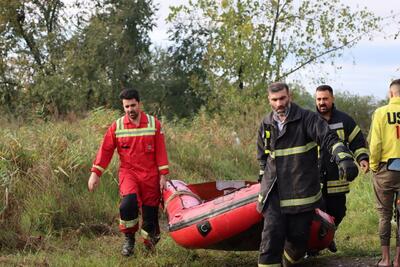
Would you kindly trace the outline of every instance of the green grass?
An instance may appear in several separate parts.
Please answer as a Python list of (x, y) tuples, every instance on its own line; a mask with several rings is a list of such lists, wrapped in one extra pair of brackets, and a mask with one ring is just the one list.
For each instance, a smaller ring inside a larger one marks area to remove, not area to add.
[[(26, 125), (12, 124), (2, 121), (0, 147), (0, 228), (0, 266), (254, 266), (257, 261), (257, 252), (226, 252), (206, 250), (188, 250), (180, 247), (164, 232), (156, 253), (149, 256), (140, 244), (136, 247), (135, 256), (128, 259), (121, 257), (119, 253), (122, 237), (117, 231), (118, 205), (117, 167), (118, 161), (116, 156), (102, 177), (100, 186), (95, 193), (87, 192), (87, 183), (91, 165), (103, 135), (109, 124), (120, 116), (115, 112), (98, 108), (83, 119), (70, 122), (46, 122), (36, 121)], [(243, 114), (233, 111), (230, 117), (217, 116), (211, 117), (202, 112), (192, 121), (164, 122), (171, 171), (170, 178), (183, 180), (189, 183), (206, 181), (239, 179), (256, 180), (258, 167), (255, 158), (255, 138), (258, 122), (262, 114), (261, 110), (254, 110), (253, 113)], [(377, 231), (378, 222), (370, 174), (358, 178), (351, 186), (351, 192), (348, 196), (347, 214), (337, 233), (336, 238), (340, 250), (338, 256), (360, 256), (373, 257), (379, 254), (379, 243)], [(236, 144), (234, 131), (240, 139), (240, 144)], [(6, 203), (6, 190), (8, 198)]]

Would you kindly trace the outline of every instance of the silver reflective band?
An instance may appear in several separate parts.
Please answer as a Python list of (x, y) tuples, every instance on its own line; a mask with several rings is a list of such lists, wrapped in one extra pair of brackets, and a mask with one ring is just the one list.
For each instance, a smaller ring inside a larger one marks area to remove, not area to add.
[(283, 156), (285, 156), (299, 154), (307, 152), (315, 147), (317, 147), (317, 143), (313, 142), (311, 142), (303, 146), (299, 146), (290, 148), (282, 149), (278, 149), (274, 151), (273, 150), (274, 157)]
[(342, 128), (344, 127), (342, 122), (338, 122), (340, 123), (330, 124), (329, 123), (329, 128), (332, 130), (340, 129), (344, 129)]
[(314, 203), (318, 201), (321, 197), (322, 196), (322, 192), (320, 190), (316, 195), (304, 198), (292, 199), (282, 200), (280, 201), (280, 205), (281, 207), (300, 206)]

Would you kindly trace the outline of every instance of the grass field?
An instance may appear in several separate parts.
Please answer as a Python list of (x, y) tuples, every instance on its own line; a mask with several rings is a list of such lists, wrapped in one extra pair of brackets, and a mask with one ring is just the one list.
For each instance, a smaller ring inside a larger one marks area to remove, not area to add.
[[(0, 160), (0, 266), (255, 266), (257, 262), (257, 252), (228, 252), (205, 250), (188, 250), (177, 246), (164, 230), (155, 254), (148, 254), (140, 244), (136, 247), (135, 256), (127, 259), (120, 256), (120, 246), (123, 239), (117, 231), (118, 205), (118, 192), (116, 178), (117, 156), (101, 179), (101, 185), (95, 193), (89, 193), (86, 188), (90, 167), (103, 134), (111, 122), (120, 115), (115, 112), (99, 108), (81, 120), (54, 122), (32, 121), (26, 124), (1, 121)], [(170, 178), (180, 179), (190, 183), (214, 180), (255, 180), (257, 176), (257, 163), (255, 159), (255, 135), (259, 119), (262, 113), (258, 112), (255, 116), (231, 119), (216, 117), (211, 118), (202, 113), (190, 122), (164, 122), (164, 128), (167, 138), (171, 172)], [(378, 255), (379, 244), (377, 232), (378, 223), (370, 174), (359, 177), (353, 184), (351, 192), (348, 196), (348, 208), (347, 215), (337, 233), (336, 239), (340, 251), (335, 255), (342, 258), (364, 258), (372, 259)], [(332, 253), (325, 252), (318, 260), (322, 267), (332, 260)], [(240, 140), (240, 145), (236, 140), (237, 136)]]

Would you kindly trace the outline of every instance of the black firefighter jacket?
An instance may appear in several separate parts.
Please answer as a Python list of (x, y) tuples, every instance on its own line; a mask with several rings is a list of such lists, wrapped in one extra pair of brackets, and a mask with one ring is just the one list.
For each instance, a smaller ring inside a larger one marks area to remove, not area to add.
[(258, 150), (257, 157), (260, 163), (260, 167), (264, 172), (261, 182), (261, 187), (258, 200), (257, 211), (262, 212), (270, 192), (275, 184), (278, 188), (280, 200), (281, 213), (298, 213), (311, 210), (320, 206), (322, 193), (321, 189), (318, 165), (318, 153), (317, 146), (324, 148), (336, 155), (352, 158), (348, 150), (340, 140), (335, 132), (330, 130), (327, 123), (317, 114), (311, 111), (300, 108), (297, 104), (291, 103), (291, 108), (283, 128), (280, 133), (271, 111), (263, 120), (259, 128), (257, 146)]
[[(350, 116), (345, 113), (338, 110), (333, 106), (330, 120), (327, 121), (331, 130), (335, 131), (341, 140), (351, 151), (353, 154), (355, 159), (358, 163), (362, 160), (369, 160), (368, 150), (366, 147), (366, 142), (360, 128)], [(344, 194), (349, 192), (349, 181), (339, 179), (339, 173), (337, 164), (332, 160), (332, 156), (326, 148), (320, 150), (320, 164), (321, 180), (326, 188), (328, 195), (339, 194)]]

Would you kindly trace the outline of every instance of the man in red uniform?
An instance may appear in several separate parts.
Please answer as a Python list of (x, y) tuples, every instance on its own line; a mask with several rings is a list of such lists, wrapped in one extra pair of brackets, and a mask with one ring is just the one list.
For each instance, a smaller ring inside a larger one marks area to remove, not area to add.
[(121, 232), (125, 233), (125, 241), (122, 247), (121, 255), (128, 256), (133, 254), (135, 242), (135, 234), (139, 227), (138, 218), (139, 208), (141, 208), (142, 220), (142, 228), (140, 232), (148, 249), (153, 249), (159, 239), (158, 208), (160, 202), (161, 192), (165, 185), (166, 177), (168, 173), (168, 161), (163, 132), (160, 123), (156, 118), (141, 111), (139, 93), (133, 89), (124, 89), (120, 94), (125, 114), (110, 126), (105, 135), (92, 167), (88, 185), (89, 191), (93, 191), (98, 185), (100, 181), (100, 177), (110, 162), (116, 147), (120, 158), (119, 179), (119, 191), (122, 198), (120, 205), (120, 222), (119, 227)]

